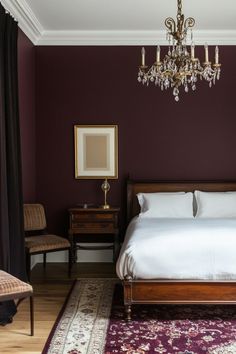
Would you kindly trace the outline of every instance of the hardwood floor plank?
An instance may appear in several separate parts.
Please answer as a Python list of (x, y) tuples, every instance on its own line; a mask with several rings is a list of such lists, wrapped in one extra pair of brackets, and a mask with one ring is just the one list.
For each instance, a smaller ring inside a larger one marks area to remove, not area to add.
[(12, 323), (4, 327), (0, 327), (0, 354), (41, 354), (42, 350), (54, 323), (70, 289), (75, 279), (80, 278), (103, 278), (105, 277), (112, 278), (116, 277), (114, 264), (110, 263), (79, 263), (74, 266), (72, 275), (70, 279), (67, 276), (67, 265), (62, 263), (49, 263), (44, 271), (42, 264), (37, 264), (32, 271), (32, 285), (34, 290), (35, 306), (35, 334), (32, 338), (30, 335), (29, 306), (29, 301), (25, 300), (19, 305), (17, 314), (16, 314)]

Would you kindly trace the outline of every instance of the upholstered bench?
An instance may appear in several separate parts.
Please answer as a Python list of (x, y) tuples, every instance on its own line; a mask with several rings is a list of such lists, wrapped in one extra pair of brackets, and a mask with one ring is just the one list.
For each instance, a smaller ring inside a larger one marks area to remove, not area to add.
[(28, 297), (30, 298), (30, 312), (31, 332), (31, 336), (35, 335), (34, 334), (34, 320), (33, 299), (33, 289), (31, 285), (22, 281), (15, 277), (4, 271), (0, 270), (0, 302), (2, 302), (10, 300), (19, 300), (16, 305), (18, 306), (21, 301), (22, 300)]

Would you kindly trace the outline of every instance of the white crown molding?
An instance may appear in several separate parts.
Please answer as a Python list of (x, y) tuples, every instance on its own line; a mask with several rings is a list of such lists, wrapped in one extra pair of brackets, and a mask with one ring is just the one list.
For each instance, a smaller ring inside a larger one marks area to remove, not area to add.
[(39, 21), (25, 0), (1, 0), (1, 2), (4, 7), (18, 22), (19, 26), (22, 30), (29, 38), (32, 42), (36, 45), (39, 39), (43, 34), (44, 29)]
[[(85, 46), (90, 45), (107, 46), (146, 45), (168, 45), (166, 38), (166, 31), (44, 31), (42, 35), (38, 40), (37, 45), (72, 45), (70, 46), (76, 45)], [(194, 31), (194, 40), (196, 45), (204, 44), (206, 42), (210, 45), (236, 45), (236, 31)]]
[[(43, 46), (66, 45), (71, 46), (75, 45), (86, 46), (103, 46), (128, 46), (135, 45), (139, 46), (144, 45), (168, 45), (166, 38), (166, 32), (164, 31), (49, 31), (45, 30), (25, 0), (1, 0), (2, 4), (15, 18), (18, 22), (21, 29), (35, 45)], [(194, 41), (196, 45), (204, 44), (206, 42), (210, 45), (236, 45), (236, 30), (220, 30), (202, 31), (194, 31)]]
[(208, 30), (202, 31), (204, 30), (193, 31), (194, 37), (194, 41), (197, 45), (200, 44), (208, 43), (210, 45), (236, 45), (236, 30)]

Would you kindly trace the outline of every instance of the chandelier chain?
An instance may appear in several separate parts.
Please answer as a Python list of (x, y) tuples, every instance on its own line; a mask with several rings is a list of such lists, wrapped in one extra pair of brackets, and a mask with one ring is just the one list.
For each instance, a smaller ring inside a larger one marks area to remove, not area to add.
[(178, 4), (178, 9), (177, 16), (178, 18), (181, 17), (182, 13), (182, 0), (177, 0)]

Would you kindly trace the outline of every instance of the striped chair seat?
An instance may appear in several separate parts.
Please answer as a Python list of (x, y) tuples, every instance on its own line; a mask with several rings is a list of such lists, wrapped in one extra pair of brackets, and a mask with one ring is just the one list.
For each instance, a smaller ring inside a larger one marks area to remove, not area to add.
[(29, 296), (33, 293), (33, 289), (31, 285), (24, 282), (18, 279), (10, 274), (0, 270), (0, 301), (7, 301), (7, 300), (23, 298)]
[(66, 248), (70, 247), (70, 244), (68, 240), (62, 237), (48, 234), (44, 235), (25, 237), (25, 246), (28, 250), (29, 253), (41, 252), (53, 250)]

